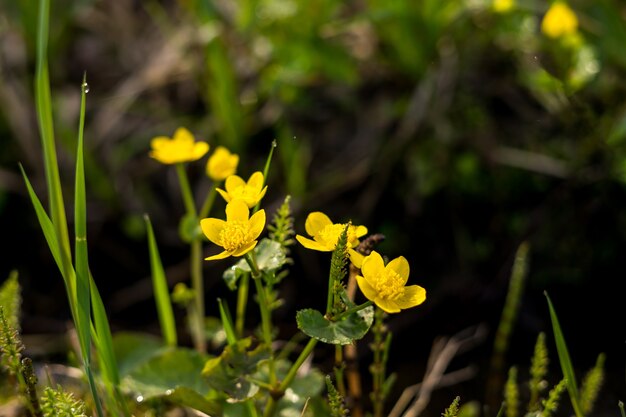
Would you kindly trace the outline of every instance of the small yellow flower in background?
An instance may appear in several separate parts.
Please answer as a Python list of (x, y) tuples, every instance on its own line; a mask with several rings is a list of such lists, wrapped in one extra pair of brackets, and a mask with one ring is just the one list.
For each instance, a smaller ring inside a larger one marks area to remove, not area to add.
[(228, 149), (222, 146), (218, 146), (208, 160), (207, 165), (207, 174), (212, 180), (217, 182), (225, 179), (231, 175), (235, 174), (239, 160), (239, 156), (230, 152)]
[[(341, 223), (333, 224), (329, 217), (325, 214), (321, 212), (312, 212), (307, 217), (305, 224), (305, 231), (314, 239), (310, 239), (297, 234), (296, 239), (306, 248), (319, 251), (334, 251), (338, 240), (346, 225)], [(347, 248), (355, 248), (360, 243), (359, 238), (366, 235), (368, 231), (365, 226), (359, 226), (349, 225), (347, 235), (348, 241)]]
[(407, 309), (422, 304), (426, 298), (426, 290), (418, 285), (405, 286), (408, 280), (410, 270), (408, 261), (402, 256), (390, 261), (386, 266), (381, 255), (374, 251), (363, 260), (361, 270), (362, 276), (356, 276), (357, 283), (365, 297), (370, 300), (387, 313), (398, 313), (403, 309)]
[(172, 138), (161, 136), (156, 137), (151, 140), (151, 150), (149, 156), (164, 164), (173, 164), (197, 160), (204, 156), (209, 151), (209, 145), (205, 142), (200, 141), (196, 142), (192, 133), (184, 127), (180, 127), (175, 132)]
[(237, 175), (231, 175), (226, 178), (225, 185), (225, 190), (217, 188), (217, 190), (228, 203), (237, 199), (243, 200), (247, 205), (250, 208), (254, 207), (264, 196), (267, 190), (267, 186), (263, 187), (264, 181), (264, 176), (259, 170), (251, 175), (247, 182)]
[(572, 9), (565, 3), (560, 1), (556, 1), (551, 6), (546, 13), (541, 24), (541, 31), (547, 36), (553, 38), (557, 38), (576, 33), (578, 26), (578, 18)]
[(249, 218), (249, 209), (244, 201), (237, 199), (227, 204), (226, 209), (226, 220), (214, 218), (206, 218), (201, 220), (200, 225), (203, 232), (209, 240), (225, 249), (221, 253), (205, 258), (205, 260), (216, 260), (225, 258), (231, 256), (240, 257), (253, 249), (257, 243), (257, 239), (263, 230), (265, 225), (266, 220), (265, 211), (260, 209)]
[(493, 11), (497, 13), (506, 13), (512, 10), (516, 4), (515, 0), (493, 0), (492, 7)]

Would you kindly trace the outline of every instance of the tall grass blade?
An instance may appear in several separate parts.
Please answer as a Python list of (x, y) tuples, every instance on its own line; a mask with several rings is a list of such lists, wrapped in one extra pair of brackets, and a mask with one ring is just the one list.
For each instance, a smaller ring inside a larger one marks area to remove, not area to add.
[(74, 208), (75, 222), (75, 261), (76, 283), (76, 326), (84, 362), (89, 365), (91, 361), (90, 349), (91, 343), (90, 329), (91, 325), (91, 316), (88, 257), (86, 223), (86, 198), (84, 164), (83, 154), (85, 105), (85, 91), (82, 87), (78, 135), (76, 155)]
[(35, 210), (36, 215), (48, 246), (58, 267), (61, 272), (67, 288), (69, 288), (68, 278), (63, 267), (63, 262), (61, 259), (61, 251), (55, 227), (52, 221), (45, 210), (34, 190), (22, 165), (20, 163), (19, 167), (23, 176), (31, 202)]
[(57, 234), (60, 249), (66, 256), (61, 257), (64, 269), (69, 268), (70, 256), (70, 247), (66, 216), (58, 167), (54, 136), (53, 119), (47, 60), (47, 53), (49, 18), (49, 0), (39, 0), (39, 13), (35, 85), (36, 105), (38, 120), (42, 143), (51, 219)]
[(173, 311), (169, 294), (167, 282), (152, 225), (149, 218), (146, 214), (144, 217), (148, 234), (148, 238), (152, 279), (158, 316), (163, 337), (167, 345), (174, 347), (177, 345), (177, 334)]
[(575, 375), (565, 340), (564, 336), (561, 329), (556, 312), (548, 294), (544, 292), (548, 303), (557, 351), (563, 374), (566, 379), (566, 384), (570, 397), (571, 401), (576, 417), (584, 417), (580, 403), (580, 398)]

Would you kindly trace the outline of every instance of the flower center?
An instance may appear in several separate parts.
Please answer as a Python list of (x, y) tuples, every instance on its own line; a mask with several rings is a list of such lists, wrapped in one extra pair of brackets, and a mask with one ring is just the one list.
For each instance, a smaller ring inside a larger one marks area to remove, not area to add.
[[(341, 234), (347, 225), (344, 224), (334, 224), (325, 226), (318, 234), (321, 240), (331, 245), (336, 246), (338, 240)], [(355, 247), (358, 243), (358, 239), (356, 235), (356, 227), (349, 225), (347, 235), (347, 247)]]
[(229, 221), (220, 233), (219, 237), (221, 242), (221, 246), (227, 251), (231, 252), (236, 250), (248, 243), (248, 226), (247, 222), (237, 220), (239, 221)]
[(389, 300), (394, 300), (403, 294), (404, 283), (400, 275), (396, 272), (392, 270), (386, 269), (377, 277), (375, 288), (381, 298)]

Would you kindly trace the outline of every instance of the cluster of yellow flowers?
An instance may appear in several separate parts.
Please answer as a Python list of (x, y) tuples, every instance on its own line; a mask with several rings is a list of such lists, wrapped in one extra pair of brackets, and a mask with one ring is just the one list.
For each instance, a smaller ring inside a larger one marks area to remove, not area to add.
[[(366, 298), (388, 313), (396, 313), (423, 303), (426, 297), (425, 289), (417, 285), (406, 285), (410, 271), (408, 261), (402, 256), (392, 260), (386, 266), (381, 255), (373, 250), (369, 256), (360, 255), (355, 249), (360, 243), (359, 239), (368, 233), (368, 229), (361, 225), (333, 223), (327, 215), (321, 212), (312, 212), (306, 217), (305, 228), (309, 238), (300, 235), (296, 236), (297, 241), (306, 248), (319, 251), (329, 252), (334, 251), (341, 233), (348, 227), (348, 250), (351, 261), (362, 273), (356, 279), (359, 287)], [(263, 173), (256, 171), (246, 181), (235, 174), (240, 157), (219, 146), (207, 162), (207, 175), (215, 181), (225, 180), (225, 189), (216, 189), (226, 202), (226, 220), (215, 218), (205, 218), (200, 220), (201, 230), (209, 241), (221, 247), (223, 251), (205, 259), (212, 260), (223, 259), (230, 256), (241, 257), (254, 249), (265, 226), (266, 220), (265, 211), (261, 209), (250, 215), (250, 210), (257, 206), (265, 195), (267, 190)], [(178, 128), (172, 138), (161, 136), (152, 139), (150, 156), (163, 164), (174, 164), (194, 161), (203, 157), (209, 150), (209, 145), (203, 141), (196, 142), (194, 136), (186, 128)]]
[[(568, 37), (576, 34), (578, 29), (578, 19), (575, 13), (564, 0), (554, 0), (546, 12), (541, 22), (541, 32), (548, 37), (554, 39), (559, 39)], [(497, 13), (504, 14), (511, 12), (517, 7), (516, 0), (493, 0), (491, 4), (492, 10)]]

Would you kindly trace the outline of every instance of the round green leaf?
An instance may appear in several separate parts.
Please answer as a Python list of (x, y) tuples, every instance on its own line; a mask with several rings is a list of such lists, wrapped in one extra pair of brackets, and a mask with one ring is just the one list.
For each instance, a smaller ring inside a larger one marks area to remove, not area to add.
[(328, 344), (345, 345), (350, 344), (357, 340), (361, 339), (368, 331), (373, 321), (373, 314), (374, 310), (371, 306), (352, 314), (351, 314), (339, 321), (331, 321), (325, 318), (319, 311), (312, 309), (299, 310), (296, 317), (298, 328), (309, 336)]

